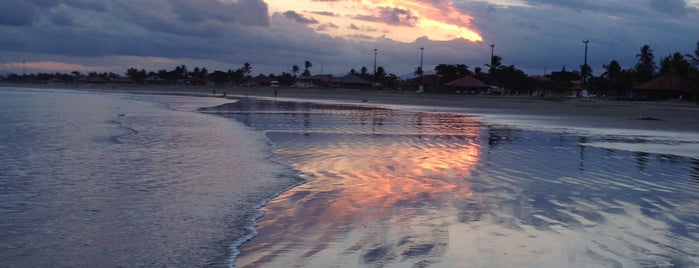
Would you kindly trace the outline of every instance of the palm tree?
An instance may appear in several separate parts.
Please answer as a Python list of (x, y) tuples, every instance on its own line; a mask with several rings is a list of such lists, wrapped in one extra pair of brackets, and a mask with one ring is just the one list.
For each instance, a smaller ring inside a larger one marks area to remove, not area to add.
[(422, 67), (418, 66), (417, 66), (416, 70), (412, 73), (416, 76), (421, 76), (423, 73)]
[(299, 74), (300, 69), (298, 65), (293, 65), (292, 68), (292, 72), (294, 76), (297, 76), (298, 72)]
[(697, 42), (696, 46), (696, 50), (694, 51), (694, 55), (689, 54), (685, 55), (689, 58), (696, 68), (699, 68), (699, 42)]
[(661, 65), (660, 74), (676, 74), (683, 78), (687, 76), (692, 68), (692, 66), (684, 57), (681, 53), (678, 52), (666, 57), (661, 60)]
[(245, 75), (249, 75), (251, 73), (252, 69), (251, 64), (247, 62), (245, 62), (243, 68), (242, 67), (242, 71)]
[(304, 71), (304, 75), (310, 76), (310, 71), (309, 69), (313, 66), (311, 62), (307, 60), (307, 61), (304, 62), (305, 69)]
[(644, 45), (641, 49), (641, 53), (637, 54), (638, 62), (635, 67), (637, 72), (639, 81), (644, 82), (648, 81), (652, 78), (655, 73), (656, 65), (654, 61), (654, 56), (653, 51), (648, 45)]
[(611, 80), (612, 80), (616, 79), (621, 75), (622, 69), (620, 65), (616, 60), (612, 60), (608, 65), (604, 65), (603, 68), (607, 71), (602, 75)]

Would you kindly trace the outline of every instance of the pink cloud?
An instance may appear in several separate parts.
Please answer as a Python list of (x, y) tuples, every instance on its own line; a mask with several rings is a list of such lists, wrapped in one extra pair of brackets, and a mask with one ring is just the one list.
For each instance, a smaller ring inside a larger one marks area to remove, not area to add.
[(81, 72), (90, 71), (95, 71), (99, 72), (108, 71), (110, 68), (99, 66), (87, 66), (83, 65), (52, 61), (40, 61), (36, 62), (16, 62), (0, 63), (0, 69), (14, 70), (18, 70), (23, 69), (30, 71), (60, 72), (68, 72), (77, 71)]

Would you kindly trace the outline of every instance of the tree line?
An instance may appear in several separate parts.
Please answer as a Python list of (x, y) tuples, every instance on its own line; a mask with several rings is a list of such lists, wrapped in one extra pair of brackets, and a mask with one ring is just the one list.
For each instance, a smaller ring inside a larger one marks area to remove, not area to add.
[[(687, 90), (699, 93), (699, 42), (693, 54), (684, 54), (676, 52), (661, 58), (657, 63), (654, 51), (647, 45), (642, 46), (636, 56), (637, 62), (634, 66), (624, 69), (615, 59), (603, 65), (604, 73), (595, 76), (590, 65), (582, 64), (578, 70), (568, 71), (564, 67), (559, 71), (555, 71), (545, 75), (546, 80), (536, 76), (530, 76), (513, 65), (505, 65), (501, 56), (493, 55), (489, 64), (485, 64), (486, 69), (477, 66), (472, 71), (466, 64), (438, 64), (435, 68), (436, 86), (452, 81), (464, 75), (471, 75), (488, 84), (505, 89), (514, 94), (532, 94), (537, 90), (544, 88), (557, 92), (563, 92), (571, 88), (571, 81), (582, 81), (590, 92), (600, 95), (613, 95), (661, 75), (673, 74), (683, 78)], [(107, 73), (90, 72), (85, 74), (75, 71), (68, 74), (59, 73), (11, 74), (5, 77), (0, 76), (1, 81), (18, 83), (25, 82), (44, 83), (54, 80), (70, 83), (102, 81), (113, 82), (126, 77), (136, 83), (158, 82), (164, 84), (179, 84), (194, 80), (211, 82), (217, 85), (238, 85), (251, 79), (252, 65), (247, 62), (238, 68), (225, 71), (218, 70), (211, 72), (206, 68), (195, 67), (191, 69), (184, 65), (180, 65), (171, 70), (148, 71), (144, 69), (128, 68), (123, 76), (111, 72)], [(359, 70), (351, 69), (347, 72), (385, 88), (398, 88), (408, 83), (410, 88), (423, 82), (423, 70), (419, 65), (413, 74), (414, 78), (403, 81), (394, 74), (388, 73), (383, 66), (378, 66), (373, 74), (363, 65)], [(292, 65), (289, 72), (283, 72), (279, 75), (271, 73), (267, 76), (283, 85), (292, 85), (299, 76), (311, 76), (312, 62), (305, 60), (302, 71), (299, 65)]]

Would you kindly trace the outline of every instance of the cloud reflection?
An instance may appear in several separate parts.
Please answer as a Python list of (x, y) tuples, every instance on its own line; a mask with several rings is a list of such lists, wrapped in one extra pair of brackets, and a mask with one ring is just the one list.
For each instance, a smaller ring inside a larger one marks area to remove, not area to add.
[[(479, 267), (565, 266), (604, 265), (641, 266), (647, 263), (699, 264), (696, 245), (699, 220), (694, 214), (696, 194), (696, 162), (690, 159), (585, 146), (610, 137), (535, 131), (483, 125), (466, 115), (411, 112), (372, 107), (246, 100), (221, 108), (222, 112), (264, 132), (274, 145), (276, 160), (296, 168), (308, 182), (292, 189), (273, 200), (261, 210), (266, 214), (258, 223), (259, 235), (241, 249), (239, 266), (272, 266), (290, 263), (300, 266), (355, 266), (411, 265), (426, 265), (438, 263), (451, 268), (468, 261)], [(639, 252), (654, 252), (642, 257)]]

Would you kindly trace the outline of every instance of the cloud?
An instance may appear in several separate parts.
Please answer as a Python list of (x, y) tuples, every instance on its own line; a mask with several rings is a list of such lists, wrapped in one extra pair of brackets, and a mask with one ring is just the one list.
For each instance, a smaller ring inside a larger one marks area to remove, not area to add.
[(326, 11), (310, 11), (310, 13), (311, 13), (324, 16), (333, 17), (338, 17), (339, 15), (332, 12)]
[[(58, 71), (68, 68), (107, 68), (121, 74), (128, 66), (155, 70), (183, 64), (223, 70), (238, 68), (244, 61), (253, 64), (255, 72), (278, 74), (309, 59), (319, 72), (322, 64), (325, 73), (342, 73), (373, 64), (373, 48), (379, 50), (378, 65), (385, 67), (388, 72), (400, 75), (412, 73), (419, 62), (419, 47), (425, 47), (425, 70), (438, 63), (465, 64), (473, 68), (489, 62), (490, 44), (495, 44), (495, 53), (503, 58), (503, 64), (516, 66), (532, 74), (542, 74), (545, 70), (576, 69), (581, 63), (583, 51), (582, 40), (590, 40), (589, 63), (595, 69), (615, 58), (625, 67), (634, 65), (639, 47), (648, 43), (659, 57), (676, 52), (693, 53), (697, 40), (699, 14), (696, 1), (667, 0), (661, 5), (659, 0), (626, 1), (506, 0), (454, 1), (446, 0), (366, 1), (344, 0), (340, 1), (224, 0), (123, 0), (117, 1), (95, 0), (0, 0), (0, 64), (27, 62), (64, 63), (68, 65), (42, 64)], [(471, 29), (483, 38), (481, 42), (460, 31)], [(435, 29), (445, 32), (444, 36), (435, 35)]]
[(665, 13), (672, 15), (678, 15), (682, 16), (691, 13), (696, 13), (698, 9), (695, 7), (688, 6), (687, 2), (684, 0), (650, 0), (650, 7), (655, 10), (660, 12)]
[(407, 26), (411, 27), (415, 26), (415, 25), (418, 20), (419, 19), (415, 16), (408, 10), (395, 7), (380, 7), (375, 10), (374, 14), (370, 15), (358, 15), (354, 16), (355, 19), (374, 22), (380, 22), (391, 25)]
[(103, 0), (63, 0), (62, 2), (68, 6), (69, 6), (81, 9), (102, 12), (106, 12), (108, 7), (107, 3)]
[(207, 21), (232, 22), (243, 25), (254, 25), (263, 26), (268, 25), (267, 14), (267, 5), (262, 1), (257, 0), (243, 1), (232, 1), (210, 0), (202, 1), (180, 0), (171, 0), (167, 2), (170, 4), (169, 11), (175, 14), (178, 19), (188, 22), (203, 22)]
[(49, 71), (53, 72), (57, 71), (61, 72), (65, 72), (80, 71), (78, 72), (95, 71), (100, 72), (105, 71), (110, 69), (102, 66), (87, 66), (79, 64), (70, 64), (61, 62), (51, 61), (39, 61), (37, 62), (12, 62), (4, 63), (0, 64), (0, 69), (20, 69), (34, 71)]
[(367, 32), (376, 32), (379, 30), (377, 29), (372, 27), (366, 26), (361, 26), (361, 27), (353, 23), (348, 27), (348, 28), (352, 30)]
[(330, 29), (338, 29), (339, 27), (339, 26), (331, 22), (327, 22), (322, 24), (317, 27), (316, 28), (317, 31), (322, 31)]
[(288, 18), (299, 23), (306, 24), (315, 24), (319, 23), (316, 19), (312, 18), (308, 18), (294, 11), (287, 11), (282, 14)]
[(4, 0), (0, 2), (0, 25), (18, 26), (29, 25), (33, 22), (38, 14), (38, 10), (35, 6), (24, 0)]

